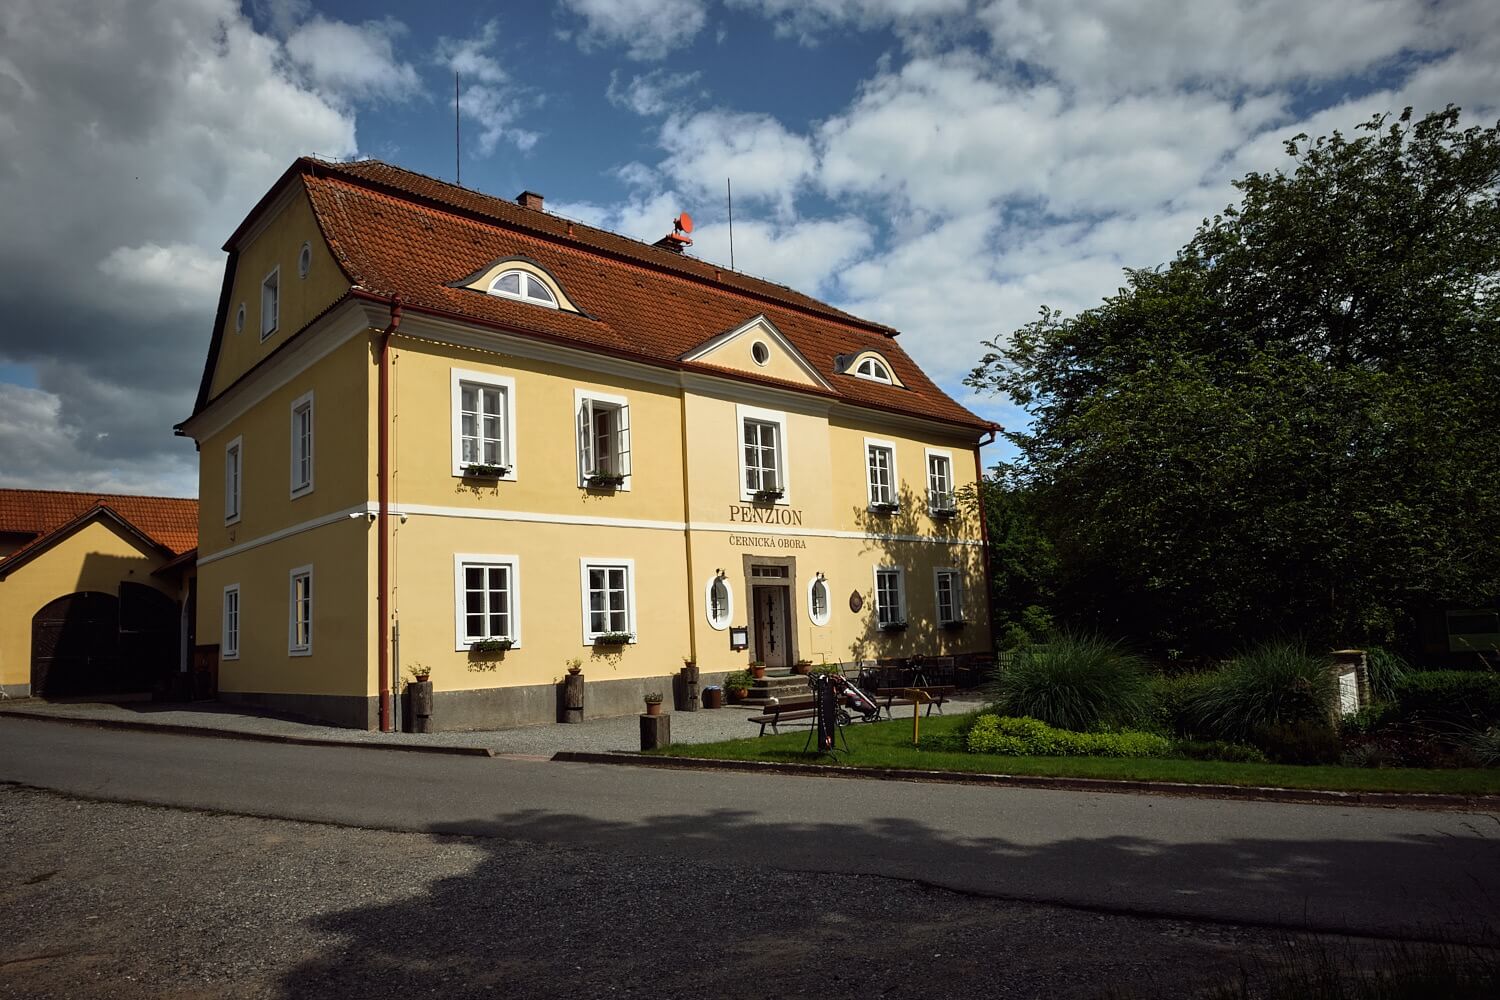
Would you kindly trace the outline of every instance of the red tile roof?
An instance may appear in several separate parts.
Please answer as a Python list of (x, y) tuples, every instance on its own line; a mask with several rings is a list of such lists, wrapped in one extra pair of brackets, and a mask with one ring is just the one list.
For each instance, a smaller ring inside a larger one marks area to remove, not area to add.
[(19, 489), (0, 489), (0, 533), (28, 534), (35, 536), (27, 545), (10, 556), (14, 560), (57, 529), (71, 523), (97, 507), (107, 507), (146, 537), (167, 549), (175, 556), (195, 548), (197, 543), (198, 501), (193, 499)]
[[(689, 371), (723, 375), (724, 369), (679, 358), (705, 341), (763, 313), (834, 386), (834, 396), (854, 404), (959, 424), (977, 433), (994, 427), (949, 398), (900, 348), (893, 329), (858, 318), (791, 289), (604, 231), (373, 160), (345, 164), (303, 159), (287, 175), (298, 170), (330, 248), (351, 280), (365, 291), (383, 296), (399, 294), (407, 307), (441, 313)], [(546, 309), (451, 285), (512, 255), (529, 258), (551, 272), (584, 315)], [(889, 360), (906, 389), (836, 374), (836, 356), (875, 347)], [(775, 385), (786, 384), (735, 371), (733, 377)], [(825, 390), (794, 387), (826, 396)]]

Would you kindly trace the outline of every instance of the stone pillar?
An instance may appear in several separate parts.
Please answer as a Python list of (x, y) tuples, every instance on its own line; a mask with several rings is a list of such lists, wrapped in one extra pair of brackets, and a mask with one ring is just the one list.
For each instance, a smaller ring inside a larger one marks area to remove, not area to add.
[(563, 723), (581, 723), (583, 719), (585, 679), (581, 673), (568, 673), (564, 679), (564, 702)]
[[(1342, 684), (1341, 678), (1352, 673), (1354, 679), (1356, 695), (1356, 708), (1366, 708), (1371, 702), (1371, 694), (1368, 670), (1368, 661), (1364, 651), (1355, 649), (1345, 649), (1331, 651), (1329, 669), (1337, 684)], [(1342, 709), (1337, 692), (1331, 712), (1335, 725), (1342, 714)]]
[(653, 715), (641, 714), (639, 718), (641, 745), (642, 750), (660, 749), (670, 745), (670, 714)]

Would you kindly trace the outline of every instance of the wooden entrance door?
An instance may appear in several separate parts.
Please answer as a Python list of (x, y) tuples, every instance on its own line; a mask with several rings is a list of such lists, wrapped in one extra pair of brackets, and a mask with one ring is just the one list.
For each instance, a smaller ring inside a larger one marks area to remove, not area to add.
[(752, 604), (754, 611), (755, 634), (754, 638), (755, 658), (770, 667), (786, 667), (791, 665), (789, 607), (789, 588), (784, 585), (757, 585), (752, 588)]
[(119, 602), (114, 595), (94, 592), (79, 592), (53, 600), (34, 615), (32, 623), (31, 693), (39, 698), (120, 692), (119, 623)]

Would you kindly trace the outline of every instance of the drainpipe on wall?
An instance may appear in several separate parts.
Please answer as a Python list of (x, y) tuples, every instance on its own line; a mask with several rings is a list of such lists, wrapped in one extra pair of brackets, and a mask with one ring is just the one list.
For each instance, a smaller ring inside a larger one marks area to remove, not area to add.
[(393, 687), (390, 674), (390, 644), (387, 633), (390, 626), (389, 589), (390, 542), (389, 533), (390, 469), (389, 441), (390, 437), (390, 339), (399, 326), (401, 315), (401, 297), (394, 294), (390, 300), (390, 323), (381, 335), (378, 371), (377, 461), (378, 525), (377, 548), (377, 586), (379, 706), (381, 732), (393, 732)]

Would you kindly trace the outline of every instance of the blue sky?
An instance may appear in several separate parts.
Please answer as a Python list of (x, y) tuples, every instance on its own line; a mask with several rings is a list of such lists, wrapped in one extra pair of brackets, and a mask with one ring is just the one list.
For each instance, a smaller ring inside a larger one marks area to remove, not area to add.
[(1003, 399), (968, 397), (961, 380), (982, 354), (981, 340), (1006, 335), (1048, 305), (1076, 313), (1118, 288), (1123, 269), (1165, 262), (1202, 220), (1233, 200), (1233, 178), (1282, 165), (1284, 137), (1350, 129), (1377, 113), (1461, 105), (1470, 121), (1493, 122), (1500, 93), (1500, 5), (1490, 0), (1195, 0), (563, 0), (550, 4), (406, 4), (212, 0), (12, 0), (0, 10), (0, 311), (0, 484), (186, 494), (197, 490), (194, 448), (169, 429), (189, 412), (207, 345), (229, 232), (296, 155), (373, 156), (443, 178), (453, 178), (453, 74), (462, 71), (463, 184), (507, 198), (528, 187), (545, 194), (549, 210), (651, 241), (684, 209), (699, 221), (694, 254), (727, 264), (724, 178), (735, 182), (735, 265), (901, 329), (904, 347), (949, 391), (982, 414), (1013, 426), (1025, 417)]

